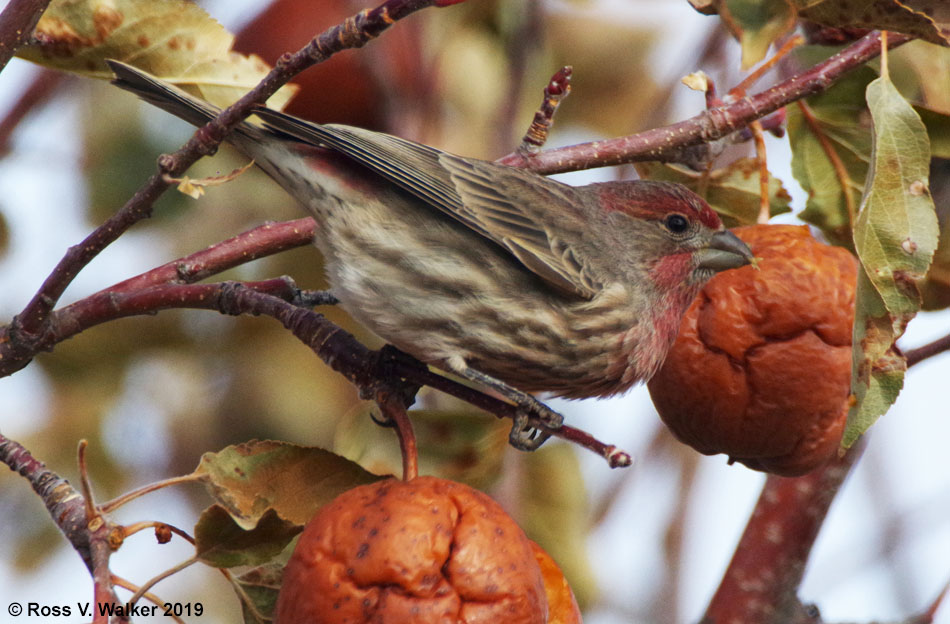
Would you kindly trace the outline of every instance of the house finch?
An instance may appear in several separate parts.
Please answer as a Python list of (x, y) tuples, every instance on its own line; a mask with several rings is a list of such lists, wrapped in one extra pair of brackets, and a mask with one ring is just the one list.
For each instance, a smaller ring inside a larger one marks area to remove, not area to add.
[[(613, 396), (652, 376), (664, 360), (688, 305), (713, 273), (748, 264), (753, 256), (746, 245), (724, 228), (718, 216), (701, 198), (679, 185), (647, 181), (619, 181), (573, 187), (524, 170), (455, 155), (393, 136), (342, 125), (319, 125), (262, 107), (256, 111), (264, 126), (243, 123), (227, 138), (308, 209), (317, 221), (316, 243), (322, 251), (333, 293), (354, 318), (391, 344), (423, 361), (493, 388), (520, 406), (511, 441), (525, 449), (538, 445), (547, 436), (530, 430), (529, 421), (550, 428), (560, 427), (561, 417), (526, 393), (545, 392), (568, 398)], [(110, 61), (118, 86), (195, 125), (203, 125), (219, 112), (217, 108), (130, 66)]]

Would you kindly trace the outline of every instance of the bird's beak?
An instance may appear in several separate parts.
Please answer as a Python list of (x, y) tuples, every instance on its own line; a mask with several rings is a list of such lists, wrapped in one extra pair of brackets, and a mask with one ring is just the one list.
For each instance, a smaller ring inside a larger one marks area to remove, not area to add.
[(698, 268), (705, 269), (710, 269), (717, 272), (743, 266), (754, 262), (754, 258), (751, 250), (747, 245), (730, 231), (724, 230), (714, 233), (707, 247), (697, 251), (698, 261)]

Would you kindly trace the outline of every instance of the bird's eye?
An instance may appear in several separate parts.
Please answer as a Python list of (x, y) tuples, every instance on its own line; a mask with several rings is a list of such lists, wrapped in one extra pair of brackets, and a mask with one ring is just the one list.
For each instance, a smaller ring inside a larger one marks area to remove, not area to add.
[(687, 231), (689, 227), (689, 222), (687, 218), (680, 214), (670, 214), (664, 219), (664, 223), (667, 229), (672, 233), (677, 234), (681, 234)]

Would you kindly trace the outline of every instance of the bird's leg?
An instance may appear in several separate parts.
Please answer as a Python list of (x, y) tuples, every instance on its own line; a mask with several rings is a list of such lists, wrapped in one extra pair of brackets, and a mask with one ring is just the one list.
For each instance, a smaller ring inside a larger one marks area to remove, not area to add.
[(456, 371), (465, 378), (478, 383), (494, 390), (517, 405), (517, 410), (509, 437), (510, 444), (520, 450), (531, 451), (537, 449), (550, 437), (550, 434), (531, 425), (532, 420), (539, 422), (548, 429), (559, 429), (563, 422), (563, 417), (539, 401), (531, 395), (515, 388), (502, 381), (475, 369), (465, 366)]
[(304, 307), (310, 308), (327, 305), (337, 305), (340, 301), (331, 291), (327, 290), (318, 291), (316, 290), (300, 290), (298, 294), (298, 301), (297, 305)]

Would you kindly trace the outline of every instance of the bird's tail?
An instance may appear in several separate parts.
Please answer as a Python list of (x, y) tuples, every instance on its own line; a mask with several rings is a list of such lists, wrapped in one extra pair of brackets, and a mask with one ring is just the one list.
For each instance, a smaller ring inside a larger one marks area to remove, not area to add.
[(217, 116), (219, 108), (130, 65), (114, 60), (106, 60), (115, 75), (112, 84), (131, 92), (148, 102), (196, 126), (201, 126)]

